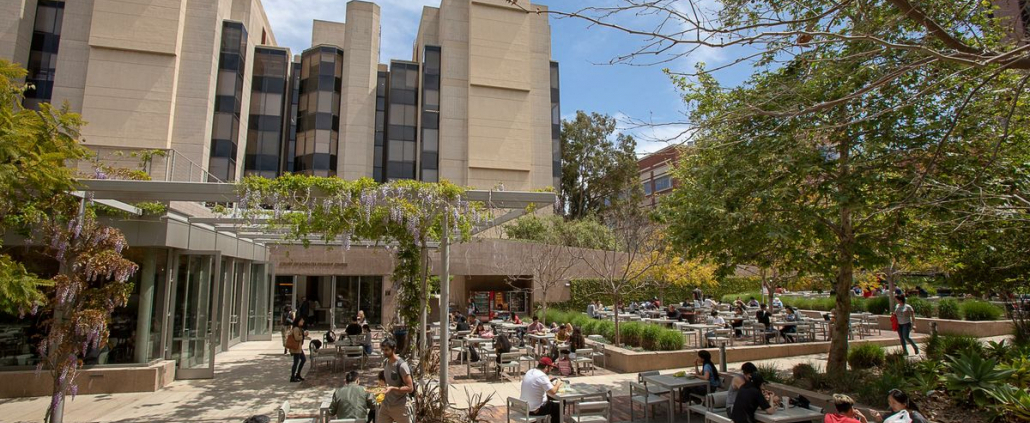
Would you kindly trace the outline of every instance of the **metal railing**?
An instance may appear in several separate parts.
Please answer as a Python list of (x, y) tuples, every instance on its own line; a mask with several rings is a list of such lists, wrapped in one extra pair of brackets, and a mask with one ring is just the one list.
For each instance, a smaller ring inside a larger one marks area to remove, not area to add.
[(149, 176), (150, 180), (159, 181), (190, 182), (225, 182), (208, 172), (203, 167), (181, 153), (173, 149), (149, 149), (145, 148), (86, 145), (95, 155), (92, 159), (80, 160), (74, 165), (79, 176), (85, 178), (99, 178), (113, 177), (109, 175), (98, 175), (98, 169), (94, 162), (98, 162), (118, 172), (141, 172)]

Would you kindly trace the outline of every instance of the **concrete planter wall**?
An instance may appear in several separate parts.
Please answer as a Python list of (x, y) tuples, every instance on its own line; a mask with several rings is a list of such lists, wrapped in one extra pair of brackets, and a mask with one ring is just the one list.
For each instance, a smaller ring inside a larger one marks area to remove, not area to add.
[[(1013, 334), (1013, 328), (1011, 320), (984, 321), (972, 321), (916, 317), (915, 332), (929, 334), (931, 330), (931, 324), (936, 322), (938, 332), (942, 334), (957, 335), (964, 335), (980, 337), (987, 337)], [(890, 315), (876, 315), (879, 329), (891, 331)], [(824, 311), (802, 310), (803, 315), (813, 318), (821, 318)]]
[[(637, 352), (622, 348), (606, 345), (605, 350), (607, 368), (620, 373), (636, 373), (644, 371), (688, 367), (692, 366), (697, 356), (697, 350), (688, 350), (653, 352)], [(754, 346), (727, 347), (727, 362), (732, 363), (824, 353), (829, 351), (830, 342), (808, 342), (792, 344), (777, 344)], [(881, 339), (879, 340), (852, 340), (848, 343), (853, 346), (869, 343), (874, 343), (884, 346), (899, 345), (898, 339)], [(713, 361), (719, 364), (718, 348), (707, 349), (713, 353)], [(926, 336), (913, 336), (914, 340), (921, 343)]]
[[(154, 392), (164, 387), (174, 380), (175, 372), (175, 361), (161, 361), (153, 365), (145, 367), (99, 367), (80, 370), (76, 379), (79, 395), (142, 392)], [(13, 371), (1, 373), (5, 380), (18, 382), (0, 384), (0, 398), (9, 398), (47, 396), (53, 393), (53, 382), (49, 372), (43, 370), (37, 374), (35, 370)]]

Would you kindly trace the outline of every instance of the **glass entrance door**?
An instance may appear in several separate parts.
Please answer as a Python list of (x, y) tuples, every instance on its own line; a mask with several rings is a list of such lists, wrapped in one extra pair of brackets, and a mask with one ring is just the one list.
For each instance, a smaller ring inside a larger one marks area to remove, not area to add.
[(176, 379), (194, 379), (213, 378), (215, 350), (218, 344), (219, 330), (217, 323), (219, 288), (215, 282), (219, 269), (220, 257), (218, 253), (182, 253), (177, 256), (176, 263), (174, 284), (171, 301), (172, 306), (171, 357), (177, 364)]
[(336, 323), (337, 328), (346, 327), (350, 322), (351, 318), (356, 316), (359, 310), (364, 312), (367, 321), (372, 324), (381, 324), (382, 282), (382, 276), (336, 276), (334, 303)]
[(269, 274), (267, 270), (269, 266), (263, 263), (251, 263), (249, 293), (248, 316), (248, 340), (269, 339), (270, 329), (270, 321), (269, 314), (271, 288), (269, 283), (270, 279)]
[(241, 341), (241, 320), (243, 303), (246, 263), (239, 260), (231, 260), (232, 267), (226, 272), (227, 288), (231, 293), (228, 298), (230, 301), (228, 309), (230, 312), (228, 323), (230, 327), (229, 334), (229, 347)]

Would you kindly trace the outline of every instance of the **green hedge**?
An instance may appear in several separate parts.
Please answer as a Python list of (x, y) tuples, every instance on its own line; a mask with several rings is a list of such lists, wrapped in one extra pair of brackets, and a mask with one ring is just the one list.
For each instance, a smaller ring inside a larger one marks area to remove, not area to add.
[(852, 369), (858, 370), (871, 368), (883, 365), (885, 360), (885, 352), (882, 346), (875, 344), (863, 344), (851, 348), (848, 353), (848, 363)]
[(939, 301), (937, 305), (937, 316), (943, 319), (959, 320), (962, 318), (958, 301), (950, 298), (944, 298)]
[[(611, 305), (615, 302), (610, 296), (598, 294), (603, 291), (598, 280), (588, 279), (570, 281), (570, 289), (571, 299), (559, 306), (569, 310), (585, 311), (588, 304), (596, 300), (600, 300), (606, 305)], [(728, 277), (721, 280), (714, 286), (702, 286), (705, 295), (714, 298), (722, 298), (727, 295), (736, 292), (755, 292), (758, 299), (757, 290), (761, 289), (759, 278), (748, 278)], [(670, 287), (663, 296), (666, 303), (679, 302), (693, 298), (694, 285)], [(662, 296), (654, 286), (646, 286), (633, 291), (633, 295), (625, 296), (624, 300), (627, 304), (632, 301), (640, 301)], [(741, 297), (745, 300), (749, 297)]]
[[(683, 337), (682, 332), (657, 325), (639, 322), (620, 322), (620, 333), (623, 344), (632, 347), (639, 347), (649, 351), (668, 351), (679, 350), (683, 348)], [(602, 320), (592, 319), (580, 312), (567, 312), (548, 308), (546, 315), (546, 321), (549, 326), (552, 321), (561, 324), (572, 323), (574, 327), (579, 327), (584, 336), (599, 335), (609, 340), (613, 340), (615, 331), (614, 322), (610, 320)]]
[(1004, 311), (993, 304), (986, 302), (973, 300), (975, 301), (964, 301), (961, 305), (962, 314), (964, 315), (966, 320), (973, 321), (983, 321), (998, 320), (1004, 315)]

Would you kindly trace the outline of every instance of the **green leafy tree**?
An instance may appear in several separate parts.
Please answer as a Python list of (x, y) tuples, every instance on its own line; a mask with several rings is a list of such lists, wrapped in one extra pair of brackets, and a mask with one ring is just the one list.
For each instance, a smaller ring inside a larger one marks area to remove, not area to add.
[(577, 111), (574, 120), (563, 121), (561, 131), (562, 173), (559, 196), (560, 206), (568, 218), (576, 219), (595, 214), (601, 214), (614, 203), (626, 201), (639, 203), (642, 195), (638, 177), (639, 173), (635, 154), (636, 142), (632, 136), (624, 134), (615, 134), (617, 121), (611, 116)]
[[(58, 109), (44, 103), (38, 111), (20, 108), (26, 86), (18, 81), (24, 80), (27, 71), (14, 64), (0, 58), (0, 194), (0, 238), (8, 231), (23, 233), (27, 232), (29, 216), (47, 208), (47, 201), (70, 190), (74, 185), (72, 170), (65, 166), (63, 162), (85, 157), (85, 151), (76, 141), (78, 130), (82, 123), (78, 115), (70, 112), (65, 108)], [(26, 270), (25, 266), (5, 254), (0, 254), (0, 312), (10, 314), (24, 314), (43, 304), (45, 297), (39, 288), (50, 283)]]
[(504, 234), (509, 238), (571, 247), (595, 249), (605, 248), (614, 244), (614, 236), (611, 229), (594, 216), (589, 216), (573, 220), (568, 220), (556, 215), (539, 216), (535, 215), (530, 215), (518, 219), (514, 222), (503, 227)]

